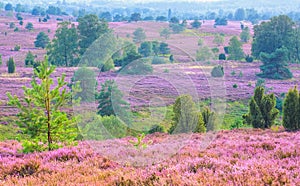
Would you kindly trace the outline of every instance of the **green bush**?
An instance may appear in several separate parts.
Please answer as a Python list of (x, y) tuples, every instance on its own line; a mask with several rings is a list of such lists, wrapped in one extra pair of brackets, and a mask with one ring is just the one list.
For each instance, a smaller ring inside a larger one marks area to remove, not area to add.
[(163, 126), (159, 125), (153, 125), (149, 131), (147, 132), (150, 134), (156, 133), (157, 132), (164, 133), (165, 132), (165, 128)]
[(225, 54), (229, 54), (229, 46), (225, 46), (224, 49)]
[(212, 77), (223, 77), (224, 75), (224, 71), (223, 66), (219, 65), (217, 66), (216, 66), (212, 69), (211, 74)]
[(238, 88), (238, 86), (239, 85), (235, 84), (234, 83), (233, 88)]
[(210, 108), (206, 107), (205, 107), (202, 112), (201, 112), (204, 123), (207, 131), (212, 131), (217, 129), (216, 122), (216, 117), (215, 113), (210, 110)]
[(166, 61), (163, 57), (155, 56), (152, 58), (152, 64), (165, 64), (166, 62)]
[(18, 32), (19, 30), (19, 28), (17, 26), (14, 30), (14, 32)]
[(219, 54), (219, 60), (226, 60), (226, 55), (224, 53), (220, 53), (222, 54)]
[(7, 63), (8, 69), (8, 73), (15, 73), (15, 63), (13, 58), (11, 57), (10, 57)]
[(245, 58), (246, 62), (252, 63), (250, 62), (253, 62), (254, 58), (253, 60), (253, 57), (248, 54), (248, 56), (247, 54)]
[(173, 107), (174, 116), (173, 121), (173, 123), (170, 129), (169, 128), (169, 133), (179, 133), (198, 132), (205, 132), (206, 130), (202, 115), (198, 111), (194, 102), (191, 96), (189, 95), (182, 95), (177, 98)]
[(139, 58), (141, 59), (138, 59), (124, 67), (122, 69), (120, 72), (121, 74), (138, 75), (143, 75), (152, 74), (153, 70), (153, 68), (151, 64), (149, 63), (149, 59), (143, 58)]
[(12, 50), (16, 51), (20, 51), (21, 47), (20, 45), (15, 45), (14, 49)]
[(256, 87), (254, 94), (249, 103), (249, 111), (247, 114), (243, 115), (244, 123), (247, 124), (251, 125), (255, 128), (260, 128), (264, 129), (269, 128), (274, 124), (279, 112), (275, 107), (276, 103), (276, 99), (274, 95), (275, 94), (271, 94), (265, 95), (265, 90), (264, 88), (259, 86), (260, 87)]
[(295, 131), (300, 129), (300, 97), (299, 92), (297, 89), (297, 87), (293, 88), (295, 89), (290, 89), (287, 94), (284, 101), (283, 110), (283, 125), (285, 128), (286, 129), (291, 131)]

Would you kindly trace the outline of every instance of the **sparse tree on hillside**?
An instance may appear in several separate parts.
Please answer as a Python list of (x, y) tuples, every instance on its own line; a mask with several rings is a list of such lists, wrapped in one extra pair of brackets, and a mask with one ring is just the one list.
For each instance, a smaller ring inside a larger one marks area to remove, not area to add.
[(34, 29), (33, 26), (34, 25), (30, 22), (28, 22), (25, 27), (26, 29), (30, 31)]
[(135, 43), (139, 43), (145, 40), (146, 39), (146, 35), (144, 30), (141, 28), (137, 28), (133, 33), (133, 40)]
[(192, 27), (193, 28), (197, 29), (201, 27), (202, 23), (200, 22), (196, 19), (197, 20), (195, 20), (191, 23)]
[(132, 15), (131, 13), (130, 20), (131, 21), (137, 22), (141, 20), (141, 16), (140, 13), (133, 13)]
[(241, 33), (240, 35), (241, 41), (247, 43), (250, 39), (251, 35), (250, 37), (250, 32), (249, 27), (245, 27)]
[(141, 43), (141, 45), (138, 50), (140, 54), (144, 56), (145, 57), (147, 57), (151, 55), (152, 53), (152, 43), (148, 41), (146, 42)]
[(238, 39), (236, 36), (233, 36), (230, 40), (229, 44), (229, 48), (228, 49), (229, 55), (228, 59), (231, 60), (240, 60), (244, 58), (244, 53), (242, 48), (242, 44)]
[(44, 49), (48, 45), (50, 40), (48, 36), (48, 35), (43, 32), (40, 32), (37, 36), (35, 41), (34, 42), (35, 47), (40, 47)]
[(59, 27), (56, 31), (55, 37), (52, 42), (48, 47), (47, 49), (47, 53), (49, 56), (49, 62), (54, 65), (61, 66), (77, 66), (79, 59), (78, 38), (77, 29), (76, 31), (75, 25), (70, 23), (71, 22), (63, 22), (59, 24)]
[(196, 60), (199, 61), (203, 61), (208, 60), (214, 58), (214, 54), (212, 52), (209, 47), (205, 46), (200, 48), (199, 47), (199, 51), (198, 49), (196, 55)]
[(214, 37), (213, 43), (217, 44), (219, 46), (223, 44), (225, 39), (223, 38), (225, 37), (219, 34), (216, 34)]
[(169, 48), (167, 43), (162, 42), (162, 44), (161, 42), (159, 48), (160, 54), (165, 55), (171, 54), (170, 53), (170, 48)]
[(260, 55), (260, 59), (261, 59), (263, 63), (264, 64), (260, 66), (260, 68), (262, 72), (259, 76), (264, 78), (277, 79), (289, 79), (293, 77), (293, 76), (289, 69), (288, 68), (288, 62), (287, 64), (288, 58), (288, 49), (284, 47), (285, 48), (276, 49), (276, 51), (270, 54), (262, 52)]
[(26, 56), (25, 61), (25, 66), (28, 67), (29, 66), (33, 66), (35, 62), (35, 57), (31, 51), (29, 51)]
[(163, 38), (168, 39), (170, 37), (171, 33), (169, 29), (167, 28), (165, 28), (161, 30), (160, 33), (160, 37), (165, 37)]
[(11, 3), (9, 3), (5, 5), (5, 11), (13, 11), (13, 7)]
[(234, 19), (240, 21), (245, 20), (246, 16), (245, 10), (242, 8), (238, 8), (235, 13), (234, 17), (236, 18)]
[(293, 32), (294, 23), (288, 16), (284, 15), (282, 15), (271, 18), (271, 21), (265, 22), (263, 22), (259, 25), (254, 26), (254, 34), (252, 46), (252, 55), (257, 58), (259, 58), (261, 52), (269, 53), (270, 54), (274, 52), (278, 49), (283, 47), (287, 47), (288, 51), (288, 57), (293, 59), (291, 53), (295, 51), (294, 49)]
[(93, 14), (88, 14), (90, 15), (85, 15), (85, 16), (78, 19), (78, 25), (79, 37), (80, 41), (79, 42), (80, 50), (80, 54), (84, 54), (88, 47), (102, 35), (107, 33), (111, 31), (110, 30), (108, 27), (108, 23), (107, 22), (103, 20), (99, 20), (98, 16), (97, 16)]

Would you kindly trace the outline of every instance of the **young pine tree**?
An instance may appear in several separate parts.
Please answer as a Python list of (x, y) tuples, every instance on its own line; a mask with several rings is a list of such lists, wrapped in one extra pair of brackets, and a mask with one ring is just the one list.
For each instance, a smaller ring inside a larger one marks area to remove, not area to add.
[(46, 57), (45, 59), (38, 68), (33, 70), (35, 75), (32, 80), (30, 88), (28, 87), (23, 87), (24, 93), (24, 100), (21, 101), (17, 96), (12, 96), (11, 93), (7, 93), (9, 100), (9, 105), (17, 107), (19, 110), (17, 123), (24, 134), (29, 137), (26, 139), (21, 139), (23, 150), (25, 153), (37, 151), (52, 150), (60, 147), (66, 144), (71, 144), (77, 136), (77, 128), (75, 125), (75, 118), (69, 118), (65, 112), (61, 111), (61, 108), (67, 105), (71, 100), (71, 93), (67, 91), (65, 87), (67, 83), (65, 81), (65, 75), (63, 75), (57, 79), (57, 85), (53, 87), (54, 81), (50, 76), (54, 71), (56, 67), (49, 65)]
[(286, 95), (283, 107), (283, 125), (285, 128), (286, 129), (292, 131), (299, 130), (300, 128), (300, 96), (296, 86), (294, 89), (290, 89), (287, 95)]
[(198, 132), (205, 132), (206, 130), (202, 115), (197, 109), (195, 104), (191, 96), (189, 95), (182, 95), (177, 98), (173, 107), (174, 116), (173, 120), (174, 122), (172, 126), (169, 131), (169, 133), (179, 133)]
[(265, 91), (263, 87), (256, 87), (254, 95), (251, 99), (249, 103), (249, 110), (248, 114), (243, 115), (244, 123), (250, 124), (251, 125), (255, 128), (260, 128), (264, 129), (269, 128), (273, 125), (279, 113), (278, 109), (275, 108), (276, 104), (276, 99), (274, 95), (274, 94), (265, 95), (264, 92)]

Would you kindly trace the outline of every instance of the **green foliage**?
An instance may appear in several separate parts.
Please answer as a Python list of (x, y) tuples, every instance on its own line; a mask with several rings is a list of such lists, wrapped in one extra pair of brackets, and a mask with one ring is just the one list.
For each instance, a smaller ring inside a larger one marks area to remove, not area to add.
[(198, 41), (197, 45), (198, 43), (198, 46), (202, 46), (204, 42), (203, 39), (199, 38)]
[(159, 125), (153, 125), (148, 132), (150, 134), (156, 133), (157, 132), (164, 133), (165, 132), (165, 128), (163, 126)]
[(159, 46), (159, 53), (163, 55), (166, 55), (170, 54), (170, 48), (169, 48), (167, 43), (161, 42)]
[(262, 87), (257, 87), (255, 90), (254, 95), (251, 99), (249, 103), (249, 111), (247, 114), (243, 115), (244, 123), (247, 124), (251, 125), (255, 128), (260, 128), (264, 129), (269, 128), (274, 124), (279, 112), (275, 107), (276, 103), (276, 99), (274, 95), (274, 94), (265, 95), (264, 93), (265, 89)]
[(224, 36), (220, 35), (221, 34), (216, 34), (214, 37), (213, 43), (217, 44), (217, 46), (219, 46), (223, 44), (225, 39)]
[(219, 51), (219, 49), (217, 48), (212, 48), (211, 51), (215, 54), (217, 54)]
[(26, 29), (30, 31), (34, 29), (33, 26), (34, 25), (30, 22), (28, 22), (25, 27)]
[(204, 132), (206, 131), (204, 122), (201, 114), (197, 109), (195, 104), (191, 96), (189, 95), (182, 95), (177, 98), (173, 107), (174, 116), (173, 120), (174, 122), (169, 131), (169, 133), (179, 133), (198, 132)]
[[(114, 62), (115, 66), (122, 66), (121, 70), (131, 63), (138, 59), (142, 58), (142, 54), (141, 56), (137, 51), (136, 45), (133, 43), (129, 42), (125, 42), (123, 50), (123, 56), (120, 58), (118, 58), (114, 59)], [(153, 51), (154, 53), (154, 47), (152, 44)]]
[(178, 34), (184, 31), (185, 30), (185, 26), (181, 24), (175, 23), (170, 23), (169, 27), (170, 27), (174, 34)]
[(73, 76), (71, 80), (72, 81), (72, 85), (76, 84), (76, 82), (80, 82), (80, 87), (82, 91), (73, 96), (76, 99), (80, 98), (81, 102), (90, 102), (95, 100), (95, 92), (97, 84), (96, 77), (94, 70), (84, 67), (82, 67), (75, 71)]
[(238, 86), (239, 85), (235, 84), (234, 83), (233, 88), (238, 88)]
[(131, 21), (137, 22), (141, 20), (141, 14), (139, 13), (133, 13), (132, 15), (131, 13), (130, 20)]
[(238, 8), (235, 13), (234, 16), (235, 20), (236, 20), (240, 21), (245, 20), (246, 16), (246, 13), (244, 9), (242, 8)]
[(67, 66), (65, 67), (73, 66), (77, 66), (77, 65), (79, 61), (79, 51), (78, 36), (77, 31), (74, 24), (72, 24), (69, 22), (63, 22), (58, 24), (59, 27), (56, 31), (55, 37), (54, 38), (47, 48), (47, 53), (49, 56), (49, 62), (54, 65), (61, 66)]
[(122, 68), (120, 72), (121, 74), (138, 75), (143, 75), (152, 74), (153, 70), (153, 68), (151, 64), (149, 59), (147, 58), (140, 58), (136, 60), (127, 65), (128, 66), (122, 67)]
[(44, 49), (48, 44), (50, 40), (48, 36), (48, 35), (43, 32), (40, 32), (37, 36), (35, 41), (34, 42), (35, 47), (40, 47)]
[[(61, 111), (61, 108), (67, 105), (71, 100), (71, 93), (64, 88), (67, 84), (64, 79), (66, 75), (63, 75), (57, 79), (57, 85), (52, 88), (53, 80), (50, 76), (54, 71), (55, 67), (48, 64), (47, 57), (38, 68), (38, 70), (34, 70), (35, 75), (32, 80), (30, 88), (23, 87), (24, 93), (24, 101), (22, 101), (16, 96), (12, 96), (11, 93), (7, 93), (9, 100), (8, 104), (17, 107), (19, 110), (17, 123), (21, 129), (23, 133), (30, 137), (27, 139), (20, 139), (26, 152), (38, 151), (47, 149), (52, 150), (60, 147), (65, 144), (72, 144), (77, 135), (77, 129), (75, 125), (75, 117), (69, 119), (66, 113)], [(37, 77), (40, 80), (36, 80)]]
[(16, 51), (20, 51), (21, 47), (20, 45), (15, 45), (14, 49), (12, 50)]
[(139, 53), (144, 57), (148, 57), (153, 53), (152, 48), (152, 43), (148, 41), (144, 42), (142, 42), (138, 50)]
[(102, 85), (101, 83), (101, 88), (100, 93), (97, 95), (96, 100), (97, 98), (99, 104), (98, 107), (98, 114), (102, 116), (107, 116), (116, 115), (123, 120), (126, 124), (130, 124), (130, 119), (129, 104), (125, 101), (122, 99), (123, 95), (121, 91), (118, 88), (114, 80), (106, 80)]
[(164, 28), (158, 33), (160, 33), (160, 37), (162, 37), (166, 39), (168, 39), (169, 38), (171, 34), (170, 29), (166, 28)]
[(241, 41), (247, 43), (250, 39), (251, 35), (250, 37), (250, 30), (247, 26), (246, 28), (244, 28), (240, 35)]
[(14, 32), (18, 32), (19, 30), (19, 28), (17, 26), (14, 30)]
[(25, 66), (28, 67), (29, 66), (33, 66), (35, 62), (35, 57), (31, 51), (29, 51), (26, 56), (25, 61)]
[(202, 23), (200, 22), (196, 19), (197, 20), (195, 20), (191, 23), (192, 27), (193, 28), (197, 29), (201, 27)]
[(166, 61), (163, 57), (155, 56), (152, 58), (152, 64), (165, 64), (166, 62)]
[(8, 73), (15, 73), (15, 67), (16, 69), (14, 59), (11, 57), (10, 57), (7, 63), (8, 69)]
[(15, 28), (15, 23), (11, 22), (9, 25), (10, 30), (11, 29)]
[(216, 18), (215, 20), (215, 24), (213, 25), (219, 25), (224, 26), (228, 24), (227, 19), (225, 18)]
[(2, 54), (0, 54), (0, 67), (2, 64)]
[(140, 134), (139, 137), (138, 135), (136, 139), (137, 139), (136, 141), (132, 140), (129, 140), (129, 144), (130, 143), (137, 149), (143, 149), (147, 148), (147, 146), (152, 144), (152, 141), (150, 140), (146, 142), (144, 142), (145, 134), (144, 133)]
[(103, 20), (99, 20), (98, 16), (93, 14), (89, 14), (82, 17), (81, 16), (78, 20), (78, 24), (79, 38), (80, 39), (79, 44), (80, 50), (80, 54), (84, 54), (87, 49), (93, 42), (101, 36), (112, 31), (108, 28), (108, 24), (107, 22)]
[(196, 60), (199, 61), (203, 61), (211, 59), (215, 56), (214, 55), (210, 49), (209, 47), (205, 46), (200, 48), (199, 47), (199, 51), (198, 49), (196, 55)]
[(243, 127), (243, 123), (242, 120), (237, 120), (232, 124), (230, 126), (230, 130), (242, 128)]
[(137, 28), (133, 33), (133, 42), (137, 43), (141, 43), (142, 42), (146, 39), (146, 35), (144, 29), (142, 28)]
[(285, 98), (283, 108), (283, 125), (285, 128), (286, 129), (291, 131), (295, 131), (300, 129), (300, 97), (299, 92), (297, 89), (297, 87), (293, 87), (295, 88), (289, 90)]
[(261, 51), (262, 52), (270, 54), (274, 52), (278, 49), (283, 47), (287, 47), (288, 51), (288, 56), (291, 57), (290, 53), (294, 52), (294, 44), (297, 44), (294, 42), (293, 29), (294, 25), (295, 25), (291, 19), (288, 16), (284, 15), (281, 15), (271, 18), (271, 21), (265, 22), (263, 22), (259, 25), (254, 26), (254, 37), (252, 45), (252, 55), (257, 58), (261, 57), (260, 56)]
[(224, 53), (220, 53), (222, 54), (219, 54), (219, 60), (226, 60), (226, 55)]
[(209, 107), (204, 107), (203, 111), (201, 113), (204, 123), (205, 127), (206, 127), (207, 131), (212, 131), (217, 129), (216, 122), (215, 113), (211, 111)]
[(253, 58), (253, 57), (248, 54), (248, 56), (247, 54), (245, 58), (246, 62), (252, 63), (254, 59)]
[(123, 122), (117, 117), (113, 115), (109, 116), (104, 116), (89, 114), (87, 115), (82, 115), (81, 118), (82, 118), (80, 123), (78, 127), (82, 135), (84, 140), (104, 140), (118, 138), (122, 138), (127, 136), (128, 128), (124, 122)]
[(224, 70), (223, 66), (219, 65), (217, 66), (216, 66), (212, 69), (211, 74), (212, 77), (223, 77), (224, 75)]
[(261, 69), (262, 73), (257, 75), (263, 78), (278, 79), (289, 79), (293, 77), (293, 76), (289, 69), (287, 68), (288, 64), (287, 62), (288, 58), (287, 53), (288, 55), (288, 49), (286, 48), (279, 48), (281, 49), (276, 49), (276, 51), (270, 54), (262, 52), (260, 55), (260, 57), (263, 63), (264, 64), (260, 66), (260, 71)]
[(225, 54), (229, 54), (229, 46), (225, 46), (224, 49)]
[(238, 39), (236, 36), (233, 36), (230, 40), (229, 44), (229, 48), (228, 49), (229, 55), (228, 59), (231, 60), (242, 60), (240, 59), (244, 58), (244, 53), (242, 48), (242, 44)]

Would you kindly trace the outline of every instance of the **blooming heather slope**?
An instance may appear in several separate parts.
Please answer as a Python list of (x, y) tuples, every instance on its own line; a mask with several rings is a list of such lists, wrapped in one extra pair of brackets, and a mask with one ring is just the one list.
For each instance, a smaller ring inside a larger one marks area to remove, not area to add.
[[(174, 155), (163, 162), (153, 165), (145, 167), (135, 167), (129, 164), (119, 164), (107, 159), (96, 153), (84, 142), (80, 143), (78, 147), (66, 148), (54, 151), (28, 155), (22, 155), (17, 153), (17, 149), (21, 147), (15, 142), (6, 142), (0, 144), (0, 185), (300, 185), (300, 136), (300, 132), (295, 133), (281, 132), (274, 132), (270, 130), (237, 130), (233, 131), (222, 131), (216, 134), (215, 140), (204, 150), (199, 150), (198, 146), (203, 138), (199, 133), (192, 136), (187, 135), (187, 145)], [(146, 137), (157, 144), (169, 136), (164, 134), (154, 134)], [(128, 143), (128, 138), (122, 139), (124, 144)], [(108, 145), (113, 141), (108, 141)]]

